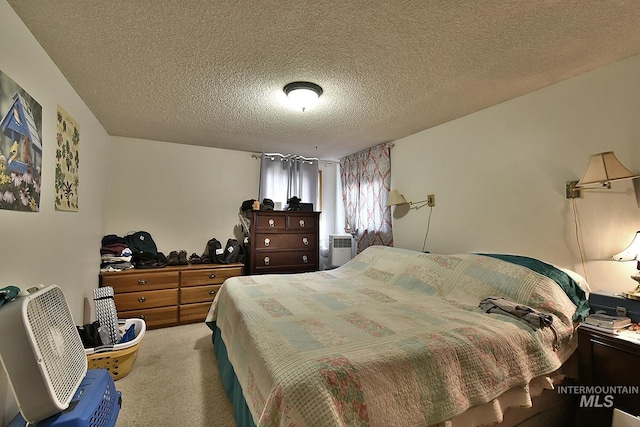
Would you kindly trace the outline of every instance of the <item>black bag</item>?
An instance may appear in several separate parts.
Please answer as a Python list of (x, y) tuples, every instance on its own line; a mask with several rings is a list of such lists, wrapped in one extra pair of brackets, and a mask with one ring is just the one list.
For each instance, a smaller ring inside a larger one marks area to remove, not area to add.
[(158, 254), (154, 254), (149, 252), (137, 251), (132, 252), (132, 262), (136, 269), (156, 268), (165, 266), (157, 262)]
[(101, 346), (103, 344), (101, 339), (99, 333), (98, 329), (100, 325), (99, 321), (95, 320), (93, 323), (89, 323), (82, 326), (76, 326), (81, 339), (84, 348), (93, 348)]
[(132, 233), (125, 236), (125, 239), (129, 248), (130, 248), (133, 253), (138, 252), (148, 253), (153, 254), (154, 257), (158, 254), (157, 247), (152, 237), (149, 232), (143, 231), (138, 231), (133, 233)]
[(214, 237), (207, 242), (203, 256), (207, 261), (205, 262), (218, 263), (224, 263), (224, 252), (222, 248), (222, 244)]
[(158, 268), (166, 266), (167, 262), (166, 258), (162, 252), (158, 252), (157, 247), (150, 233), (143, 231), (138, 231), (126, 235), (124, 238), (128, 246), (132, 253), (132, 262), (136, 269), (154, 268)]
[(224, 259), (223, 263), (229, 263), (242, 262), (244, 259), (244, 252), (243, 248), (240, 244), (237, 239), (228, 239), (227, 243), (225, 247), (224, 255)]

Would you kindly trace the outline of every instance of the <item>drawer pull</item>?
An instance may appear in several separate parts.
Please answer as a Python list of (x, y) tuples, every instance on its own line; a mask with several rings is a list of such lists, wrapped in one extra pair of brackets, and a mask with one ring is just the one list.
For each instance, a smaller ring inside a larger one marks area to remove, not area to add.
[(269, 265), (270, 261), (269, 257), (265, 257), (264, 260), (265, 265)]
[(270, 244), (270, 240), (269, 238), (265, 238), (264, 240), (264, 244), (265, 246), (269, 246)]
[(209, 290), (209, 295), (214, 296), (216, 295), (217, 291), (215, 290), (211, 290), (210, 292)]
[(305, 227), (305, 221), (302, 219), (300, 219), (299, 224), (300, 227)]
[(213, 279), (217, 276), (214, 274), (210, 274), (209, 277), (211, 279)]
[(309, 243), (309, 242), (308, 238), (304, 237), (303, 237), (302, 241), (304, 245), (308, 245)]
[(141, 279), (139, 281), (138, 279), (138, 284), (143, 285), (147, 284), (147, 280)]
[(303, 262), (306, 263), (308, 262), (308, 258), (307, 255), (303, 255), (302, 258)]
[(141, 304), (142, 303), (146, 301), (146, 297), (142, 296), (138, 298), (138, 300)]
[(269, 219), (268, 221), (269, 227), (273, 228), (275, 225), (275, 221), (273, 219)]

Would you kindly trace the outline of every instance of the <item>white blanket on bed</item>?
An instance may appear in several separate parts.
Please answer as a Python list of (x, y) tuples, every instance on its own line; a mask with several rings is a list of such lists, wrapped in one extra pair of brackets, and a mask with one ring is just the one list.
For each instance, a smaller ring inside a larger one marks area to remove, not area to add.
[[(554, 281), (527, 268), (486, 256), (469, 254), (449, 256), (428, 254), (374, 245), (340, 268), (323, 272), (288, 275), (243, 276), (228, 279), (216, 296), (207, 319), (219, 327), (249, 408), (258, 426), (413, 425), (431, 425), (447, 420), (473, 406), (487, 402), (513, 387), (527, 385), (532, 378), (556, 371), (576, 348), (572, 317), (577, 308)], [(550, 328), (533, 329), (516, 319), (505, 315), (484, 313), (477, 306), (487, 296), (500, 296), (551, 315), (558, 335), (559, 351), (553, 350), (554, 334)]]

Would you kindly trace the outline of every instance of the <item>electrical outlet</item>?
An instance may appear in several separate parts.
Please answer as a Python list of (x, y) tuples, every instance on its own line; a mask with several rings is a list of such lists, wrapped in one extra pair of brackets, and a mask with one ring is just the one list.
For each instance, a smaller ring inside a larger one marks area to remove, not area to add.
[(435, 194), (431, 194), (427, 196), (427, 206), (432, 207), (436, 206), (435, 205)]

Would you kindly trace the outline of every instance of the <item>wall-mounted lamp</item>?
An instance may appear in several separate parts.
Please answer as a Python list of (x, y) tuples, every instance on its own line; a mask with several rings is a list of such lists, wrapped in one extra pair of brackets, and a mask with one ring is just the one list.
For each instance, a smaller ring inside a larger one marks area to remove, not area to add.
[[(407, 201), (401, 193), (397, 190), (393, 190), (389, 192), (387, 206), (394, 206), (408, 204), (410, 205), (410, 209), (419, 209), (425, 206), (433, 207), (435, 204), (435, 195), (429, 195), (427, 199), (420, 201)], [(420, 206), (413, 206), (418, 205)]]
[(297, 81), (285, 85), (283, 89), (292, 104), (304, 111), (308, 108), (312, 107), (316, 103), (323, 92), (323, 89), (317, 84), (309, 82)]
[[(637, 268), (640, 273), (640, 231), (638, 231), (630, 245), (621, 252), (613, 256), (612, 259), (619, 261), (631, 261), (638, 260)], [(636, 289), (621, 292), (623, 296), (630, 299), (640, 300), (640, 274), (636, 274), (631, 276), (632, 279), (638, 282)]]
[(566, 198), (570, 199), (582, 197), (582, 191), (596, 188), (601, 189), (610, 189), (612, 181), (632, 179), (638, 177), (621, 164), (612, 151), (608, 151), (592, 155), (589, 160), (586, 172), (580, 181), (566, 181), (565, 189), (566, 191)]
[[(435, 195), (433, 194), (428, 195), (426, 200), (418, 201), (407, 201), (401, 193), (397, 190), (393, 190), (388, 193), (387, 207), (393, 206), (410, 205), (409, 209), (419, 209), (425, 206), (428, 206), (432, 208), (435, 206)], [(431, 208), (427, 222), (427, 226), (423, 243), (422, 251), (424, 252), (428, 235), (429, 233), (432, 209)], [(405, 214), (408, 210), (404, 212)]]

